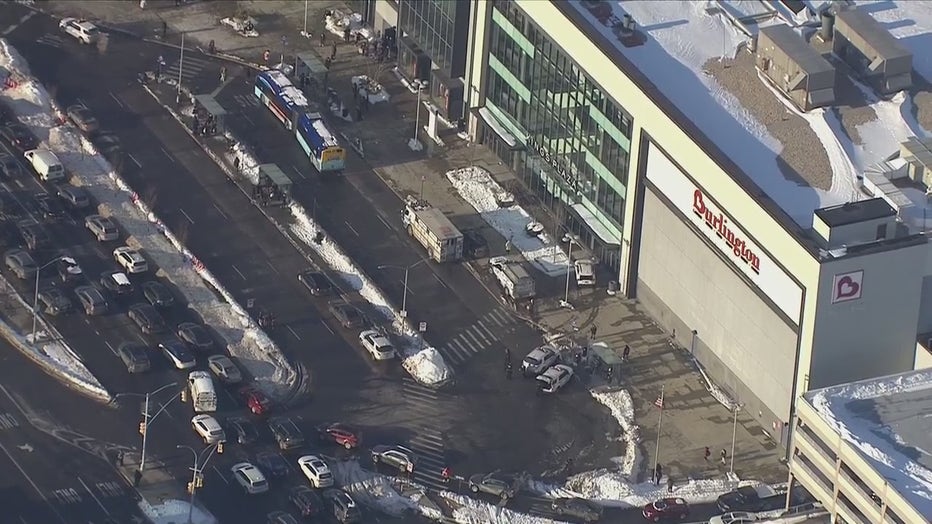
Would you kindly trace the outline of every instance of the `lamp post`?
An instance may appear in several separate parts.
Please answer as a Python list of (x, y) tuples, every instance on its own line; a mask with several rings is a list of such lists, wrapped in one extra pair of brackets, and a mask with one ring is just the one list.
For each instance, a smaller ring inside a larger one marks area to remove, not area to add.
[(184, 48), (185, 34), (183, 31), (181, 34), (181, 43), (180, 56), (178, 76), (178, 84), (176, 94), (176, 104), (180, 104), (181, 95), (182, 91), (182, 77), (184, 54)]
[[(213, 455), (219, 448), (219, 443), (209, 445), (199, 453), (189, 446), (185, 445), (176, 445), (176, 449), (186, 449), (192, 452), (194, 459), (192, 470), (192, 479), (189, 487), (190, 497), (189, 501), (188, 524), (192, 524), (193, 512), (195, 495), (198, 485), (202, 478), (202, 473), (208, 462)], [(206, 452), (206, 459), (204, 456)]]
[(42, 270), (58, 262), (63, 257), (59, 256), (38, 268), (36, 271), (34, 292), (33, 313), (32, 330), (31, 339), (33, 344), (35, 344), (36, 340), (38, 309), (39, 288), (40, 274)]
[(421, 93), (423, 89), (424, 85), (423, 81), (419, 80), (415, 80), (413, 83), (417, 90), (417, 94), (416, 115), (415, 126), (413, 138), (413, 142), (418, 142), (417, 135), (418, 137), (419, 123), (419, 117), (421, 109)]
[(411, 269), (427, 261), (427, 259), (422, 259), (417, 262), (406, 266), (394, 265), (381, 265), (376, 268), (380, 270), (387, 269), (399, 269), (404, 271), (404, 280), (403, 284), (404, 288), (401, 315), (403, 318), (407, 318), (407, 313), (406, 302), (408, 291), (408, 278), (410, 269)]
[(741, 408), (741, 405), (736, 405), (733, 410), (733, 431), (731, 447), (730, 466), (729, 471), (732, 475), (734, 472), (734, 459), (735, 453), (736, 437), (737, 419), (738, 413)]
[(117, 401), (121, 397), (125, 396), (142, 397), (145, 399), (143, 416), (144, 420), (140, 425), (140, 432), (142, 435), (142, 448), (139, 469), (140, 473), (144, 471), (146, 459), (147, 437), (151, 423), (170, 405), (173, 400), (179, 396), (183, 389), (178, 391), (168, 402), (163, 405), (155, 415), (149, 416), (150, 398), (155, 395), (170, 387), (177, 386), (177, 382), (173, 382), (164, 385), (150, 392), (144, 394), (134, 393), (118, 393), (110, 403)]
[(579, 241), (579, 236), (570, 233), (564, 234), (563, 240), (569, 244), (568, 248), (567, 271), (565, 285), (565, 293), (563, 303), (563, 307), (569, 307), (568, 294), (569, 293), (572, 257), (573, 246)]
[(310, 35), (307, 30), (307, 26), (308, 6), (309, 0), (305, 0), (304, 13), (304, 30), (300, 34), (306, 38), (310, 38), (311, 35)]

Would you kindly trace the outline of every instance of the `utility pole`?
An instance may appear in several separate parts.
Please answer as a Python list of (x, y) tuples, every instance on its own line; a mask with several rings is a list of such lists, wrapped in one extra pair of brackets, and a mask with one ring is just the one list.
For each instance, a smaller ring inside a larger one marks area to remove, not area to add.
[(729, 471), (732, 475), (734, 472), (734, 460), (735, 456), (736, 436), (737, 421), (738, 411), (740, 410), (740, 406), (735, 406), (733, 410), (733, 433), (732, 438), (731, 449), (730, 466)]
[(655, 403), (659, 407), (660, 411), (658, 422), (658, 426), (656, 443), (655, 450), (655, 458), (654, 463), (653, 472), (656, 472), (657, 465), (659, 461), (660, 440), (662, 424), (662, 417), (664, 406), (664, 387), (663, 384), (660, 395)]
[(183, 31), (181, 34), (181, 46), (179, 66), (178, 79), (178, 83), (176, 95), (176, 104), (180, 104), (181, 93), (182, 88), (181, 84), (182, 80), (183, 63), (184, 57), (184, 48), (185, 34)]

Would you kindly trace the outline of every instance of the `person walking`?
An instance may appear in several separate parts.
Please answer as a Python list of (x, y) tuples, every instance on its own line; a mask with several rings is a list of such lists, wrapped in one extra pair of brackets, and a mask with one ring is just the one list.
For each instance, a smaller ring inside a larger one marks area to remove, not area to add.
[(727, 450), (723, 448), (720, 453), (720, 460), (722, 465), (726, 465), (727, 454)]
[(511, 380), (513, 376), (513, 369), (511, 361), (509, 360), (510, 361), (506, 362), (505, 369), (506, 379)]
[(659, 463), (658, 462), (655, 468), (655, 485), (659, 485), (660, 481), (662, 478), (662, 474), (663, 469), (661, 464)]
[(704, 450), (704, 459), (707, 463), (709, 459), (711, 454), (710, 450), (708, 446), (706, 446)]
[(134, 487), (139, 487), (143, 475), (142, 472), (138, 469), (134, 470), (133, 483)]
[(597, 325), (593, 324), (590, 329), (590, 339), (595, 339), (597, 332), (598, 328)]
[(144, 10), (146, 6), (147, 2), (146, 0), (140, 0), (139, 2), (139, 6), (141, 10)]
[(622, 358), (623, 362), (627, 362), (629, 358), (630, 352), (630, 346), (626, 344), (624, 347), (623, 352)]
[(335, 60), (335, 57), (337, 53), (337, 44), (335, 43), (333, 43), (331, 50), (331, 54), (330, 56), (331, 60)]
[(674, 482), (671, 476), (668, 476), (667, 481), (667, 490), (668, 494), (673, 492)]
[(162, 29), (161, 33), (162, 37), (162, 40), (165, 40), (167, 35), (167, 23), (164, 21), (162, 21)]
[(220, 83), (222, 84), (226, 82), (227, 76), (227, 69), (224, 65), (220, 70)]
[(121, 450), (119, 450), (116, 457), (117, 465), (119, 466), (123, 466), (124, 464), (124, 452)]
[(446, 484), (450, 482), (452, 476), (452, 472), (450, 468), (448, 467), (444, 467), (441, 471), (441, 477), (444, 483)]
[(319, 47), (321, 47), (321, 48), (326, 46), (326, 36), (325, 32), (322, 31), (320, 35), (319, 43)]

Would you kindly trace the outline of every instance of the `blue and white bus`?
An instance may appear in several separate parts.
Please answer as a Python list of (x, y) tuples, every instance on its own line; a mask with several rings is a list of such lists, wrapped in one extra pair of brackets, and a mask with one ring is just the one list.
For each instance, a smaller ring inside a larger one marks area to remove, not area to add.
[(321, 173), (342, 171), (345, 165), (346, 151), (339, 144), (335, 137), (326, 126), (324, 121), (319, 113), (307, 113), (298, 118), (296, 129), (296, 136), (299, 143), (317, 170)]
[(303, 93), (291, 83), (289, 79), (281, 72), (277, 70), (267, 70), (257, 74), (255, 83), (254, 94), (288, 130), (293, 130), (299, 117), (308, 111), (308, 103)]

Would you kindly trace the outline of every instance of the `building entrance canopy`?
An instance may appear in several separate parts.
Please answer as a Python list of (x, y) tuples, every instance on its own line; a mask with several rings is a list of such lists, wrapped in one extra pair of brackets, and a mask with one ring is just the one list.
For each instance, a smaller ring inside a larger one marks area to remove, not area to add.
[(487, 107), (478, 108), (478, 113), (486, 124), (511, 148), (513, 149), (517, 148), (518, 144), (517, 140), (511, 133), (507, 131), (503, 124), (501, 124), (489, 110)]
[(582, 203), (571, 204), (573, 210), (599, 238), (604, 243), (610, 245), (620, 245), (620, 237), (613, 232), (599, 221), (597, 217)]

